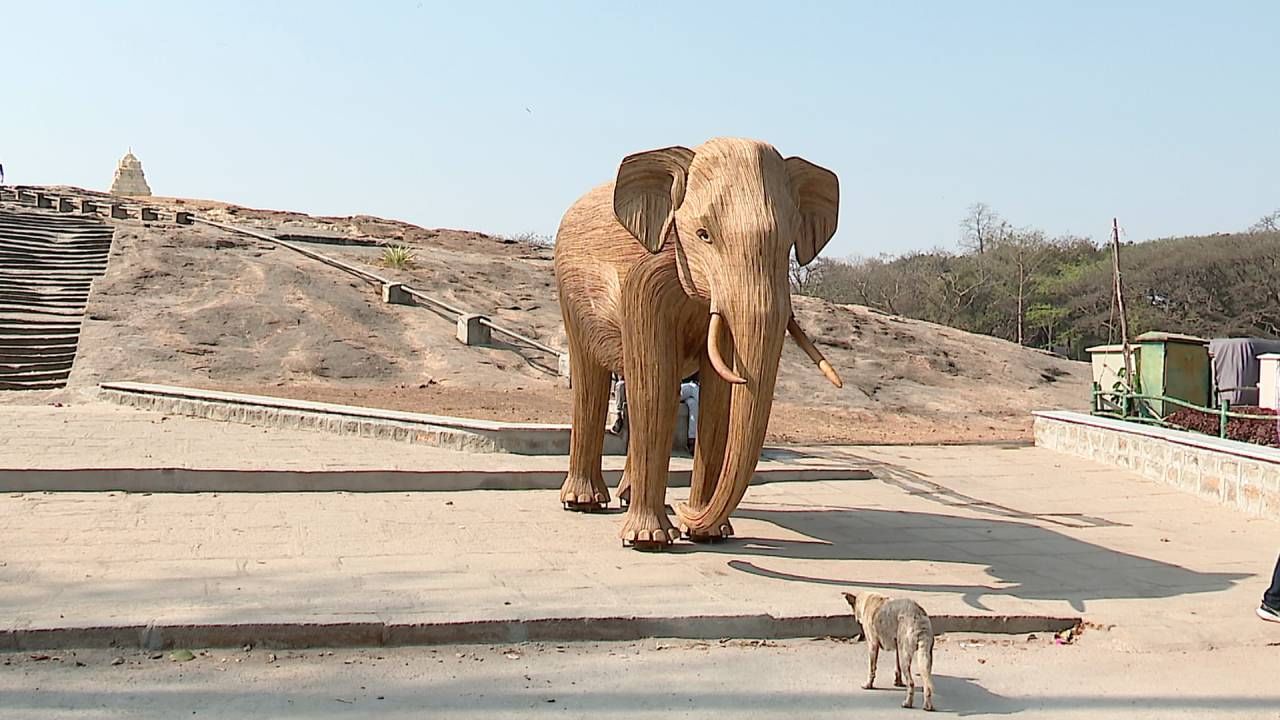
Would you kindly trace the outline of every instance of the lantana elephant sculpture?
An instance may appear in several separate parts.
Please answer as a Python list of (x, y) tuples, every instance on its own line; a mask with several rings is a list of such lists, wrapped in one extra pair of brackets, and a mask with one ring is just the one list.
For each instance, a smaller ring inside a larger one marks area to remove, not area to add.
[(619, 536), (638, 547), (663, 547), (679, 538), (664, 507), (680, 379), (698, 370), (701, 380), (699, 430), (689, 502), (676, 508), (680, 528), (694, 541), (731, 536), (730, 515), (741, 501), (756, 467), (768, 424), (784, 336), (788, 332), (835, 386), (842, 385), (838, 375), (802, 331), (792, 315), (788, 270), (791, 251), (802, 266), (811, 262), (836, 232), (839, 194), (837, 175), (798, 157), (783, 158), (771, 144), (743, 139), (715, 138), (693, 149), (677, 146), (633, 154), (622, 160), (615, 180), (589, 191), (567, 211), (557, 233), (554, 263), (569, 348), (573, 409), (570, 467), (560, 495), (566, 509), (590, 511), (610, 502), (600, 467), (611, 373), (626, 377), (631, 431), (621, 494), (630, 504)]

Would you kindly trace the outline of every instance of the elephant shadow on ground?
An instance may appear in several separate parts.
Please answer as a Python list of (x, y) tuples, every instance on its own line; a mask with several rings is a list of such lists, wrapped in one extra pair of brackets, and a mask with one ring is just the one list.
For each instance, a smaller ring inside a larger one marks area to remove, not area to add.
[[(703, 546), (699, 550), (734, 556), (727, 564), (733, 569), (774, 580), (849, 587), (873, 587), (894, 591), (960, 594), (969, 607), (989, 611), (982, 598), (989, 596), (1008, 596), (1025, 600), (1062, 600), (1081, 613), (1090, 599), (1155, 598), (1225, 590), (1251, 574), (1201, 572), (1096, 545), (1032, 523), (1001, 519), (861, 508), (828, 506), (820, 509), (739, 509), (734, 518), (766, 522), (805, 539), (739, 536), (729, 543)], [(777, 559), (956, 563), (981, 566), (994, 582), (987, 584), (952, 584), (909, 581), (910, 566), (905, 564), (902, 582), (870, 582), (851, 573), (842, 577), (819, 577), (769, 569), (760, 559)]]
[[(1222, 591), (1253, 574), (1200, 572), (1077, 539), (1091, 531), (1127, 527), (1105, 517), (1080, 513), (1032, 513), (967, 494), (905, 467), (845, 452), (836, 454), (839, 459), (872, 471), (875, 480), (895, 487), (910, 495), (926, 498), (941, 507), (938, 513), (837, 506), (802, 506), (745, 502), (733, 518), (766, 522), (783, 531), (760, 538), (741, 533), (751, 525), (739, 522), (739, 535), (728, 543), (699, 546), (696, 551), (732, 556), (727, 564), (734, 570), (780, 581), (910, 592), (956, 593), (968, 606), (989, 612), (983, 597), (1007, 596), (1025, 600), (1064, 601), (1081, 613), (1089, 600), (1146, 599)], [(956, 563), (981, 566), (992, 582), (969, 584), (911, 582), (910, 565), (904, 565), (902, 581), (871, 583), (847, 570), (842, 577), (816, 577), (767, 567), (766, 559), (779, 559)]]

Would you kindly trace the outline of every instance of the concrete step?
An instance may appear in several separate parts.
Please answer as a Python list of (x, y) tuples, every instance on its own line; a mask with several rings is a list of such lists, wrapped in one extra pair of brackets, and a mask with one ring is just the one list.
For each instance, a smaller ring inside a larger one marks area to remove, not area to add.
[(37, 249), (52, 246), (72, 247), (79, 249), (93, 249), (102, 250), (110, 247), (113, 235), (91, 235), (69, 236), (54, 233), (48, 234), (40, 234), (20, 231), (0, 230), (0, 244), (28, 247)]
[(83, 320), (83, 313), (69, 316), (52, 316), (34, 313), (24, 310), (10, 310), (8, 315), (0, 314), (0, 336), (8, 334), (20, 335), (25, 334), (64, 334), (78, 332)]
[(80, 304), (58, 305), (53, 304), (6, 301), (0, 299), (0, 325), (43, 324), (54, 322), (63, 323), (70, 321), (81, 321), (85, 312), (84, 306)]
[(10, 371), (16, 373), (21, 371), (34, 372), (49, 372), (65, 370), (69, 371), (75, 358), (68, 359), (35, 361), (26, 361), (6, 362), (0, 359), (0, 377)]
[(48, 306), (22, 306), (0, 302), (0, 325), (30, 324), (44, 326), (48, 323), (65, 323), (72, 320), (79, 321), (84, 313), (83, 308), (76, 307), (70, 308), (60, 308)]
[(8, 368), (0, 365), (0, 381), (16, 383), (25, 382), (47, 382), (64, 381), (69, 377), (70, 369), (54, 370), (30, 370), (23, 368)]
[(82, 317), (49, 317), (37, 316), (28, 318), (16, 317), (0, 317), (0, 336), (11, 335), (58, 335), (75, 334), (79, 332), (82, 322)]
[(72, 261), (60, 261), (51, 259), (19, 261), (0, 258), (0, 273), (20, 272), (36, 272), (44, 274), (54, 274), (62, 276), (72, 274), (91, 279), (104, 274), (106, 267), (106, 261), (87, 263)]
[(49, 279), (37, 276), (19, 275), (0, 276), (0, 286), (9, 289), (16, 289), (34, 291), (49, 290), (61, 292), (70, 292), (74, 291), (87, 293), (93, 278), (80, 278), (72, 280), (60, 279)]
[(0, 230), (0, 245), (8, 245), (36, 247), (58, 246), (82, 249), (100, 248), (111, 245), (113, 234), (71, 236), (60, 234), (52, 234), (45, 236), (23, 232), (16, 232)]
[(67, 386), (67, 380), (44, 381), (12, 382), (5, 380), (0, 380), (0, 391), (30, 391), (60, 389)]
[(0, 290), (0, 297), (7, 297), (16, 299), (45, 300), (63, 302), (85, 302), (88, 298), (88, 292), (84, 290), (63, 290), (53, 287), (43, 289), (26, 287), (14, 287), (2, 286)]
[(19, 251), (44, 251), (50, 248), (54, 248), (71, 252), (88, 253), (104, 253), (109, 251), (110, 239), (89, 242), (85, 241), (69, 241), (65, 239), (59, 240), (41, 241), (27, 240), (8, 235), (0, 234), (0, 249)]
[(105, 255), (89, 257), (77, 257), (65, 255), (56, 250), (44, 253), (34, 253), (26, 255), (6, 252), (0, 248), (0, 266), (20, 268), (28, 267), (75, 268), (80, 266), (91, 268), (96, 272), (101, 272), (100, 268), (105, 268), (108, 259)]
[(56, 252), (51, 252), (41, 258), (28, 258), (0, 257), (0, 271), (21, 273), (33, 270), (42, 273), (48, 271), (74, 270), (81, 269), (86, 270), (91, 274), (100, 274), (107, 263), (107, 258), (88, 259), (66, 258), (58, 258)]
[(41, 348), (47, 350), (67, 350), (74, 351), (78, 343), (78, 335), (58, 335), (54, 336), (44, 335), (9, 335), (11, 329), (0, 329), (0, 352), (8, 352), (9, 348), (21, 347), (30, 348)]
[(73, 336), (79, 333), (81, 324), (78, 317), (75, 322), (69, 322), (65, 319), (44, 318), (38, 322), (13, 318), (0, 318), (0, 337), (9, 336), (29, 336), (33, 335), (45, 337), (64, 336)]
[(83, 268), (69, 268), (53, 266), (39, 267), (4, 265), (0, 265), (0, 276), (20, 280), (63, 280), (88, 281), (99, 275), (103, 274), (105, 263), (97, 267)]
[(90, 230), (110, 226), (100, 218), (51, 212), (26, 212), (0, 211), (0, 224), (31, 227), (51, 228), (62, 230)]
[(37, 258), (23, 259), (0, 257), (0, 272), (27, 272), (31, 271), (43, 273), (74, 273), (90, 278), (103, 274), (107, 264), (107, 260), (83, 260), (51, 258)]
[(109, 247), (85, 247), (61, 243), (38, 246), (32, 244), (11, 242), (0, 236), (0, 252), (8, 254), (34, 254), (43, 255), (51, 253), (55, 253), (60, 256), (71, 257), (92, 257), (96, 258), (105, 257), (109, 254)]
[(0, 291), (0, 306), (12, 306), (20, 308), (45, 308), (53, 310), (68, 310), (82, 315), (86, 304), (86, 300), (69, 300), (31, 299), (19, 296), (16, 298)]
[(21, 308), (47, 308), (73, 310), (83, 315), (86, 305), (86, 300), (73, 298), (44, 300), (38, 299), (32, 299), (26, 296), (6, 294), (0, 291), (0, 305), (9, 305)]
[(40, 232), (79, 233), (93, 233), (112, 232), (112, 227), (103, 222), (85, 219), (71, 218), (64, 216), (52, 216), (24, 217), (12, 214), (4, 214), (0, 219), (0, 229), (13, 229)]
[(32, 269), (0, 268), (0, 285), (11, 280), (18, 281), (61, 282), (88, 283), (97, 276), (101, 275), (102, 271), (65, 270), (48, 268)]
[(83, 242), (99, 242), (110, 239), (113, 235), (111, 231), (96, 233), (74, 233), (39, 231), (21, 228), (0, 228), (0, 236), (27, 239), (38, 242), (54, 241)]
[(113, 236), (114, 232), (111, 228), (103, 230), (52, 230), (0, 224), (0, 235), (39, 239), (62, 238), (75, 241), (90, 240), (96, 241)]
[(42, 354), (58, 354), (75, 353), (77, 348), (77, 341), (68, 341), (40, 339), (33, 341), (7, 343), (0, 339), (0, 355), (13, 355), (23, 357), (33, 357)]
[(104, 224), (94, 219), (58, 213), (51, 210), (39, 210), (24, 207), (20, 210), (4, 212), (3, 217), (10, 220), (19, 221), (39, 222), (43, 224), (56, 225), (100, 225)]
[(56, 257), (56, 253), (51, 253), (47, 256), (37, 259), (29, 258), (23, 259), (8, 257), (0, 257), (0, 272), (15, 273), (80, 272), (89, 276), (101, 274), (105, 268), (107, 262), (106, 258), (87, 260), (70, 258), (60, 259)]
[(43, 348), (19, 347), (0, 348), (0, 364), (12, 365), (26, 363), (38, 364), (42, 363), (73, 362), (75, 355), (75, 351), (47, 351)]

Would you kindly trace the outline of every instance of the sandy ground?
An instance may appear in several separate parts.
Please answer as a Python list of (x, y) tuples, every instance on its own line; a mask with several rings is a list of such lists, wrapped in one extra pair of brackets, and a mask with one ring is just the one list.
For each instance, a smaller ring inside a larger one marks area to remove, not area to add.
[[(187, 654), (106, 651), (0, 654), (0, 715), (13, 720), (84, 718), (335, 718), (339, 717), (580, 718), (912, 718), (926, 715), (898, 707), (906, 693), (891, 687), (894, 656), (882, 652), (876, 690), (860, 690), (866, 669), (866, 644), (828, 640), (695, 642), (684, 640), (650, 640), (632, 643), (477, 645), (325, 651), (213, 650)], [(966, 717), (1087, 718), (1242, 718), (1268, 720), (1280, 719), (1280, 699), (1273, 678), (1274, 647), (1235, 647), (1193, 652), (1118, 653), (1086, 636), (1075, 645), (1055, 646), (1049, 637), (941, 636), (934, 652), (937, 715)]]
[[(456, 343), (454, 323), (423, 307), (384, 305), (375, 286), (283, 248), (212, 228), (122, 222), (105, 276), (95, 285), (70, 386), (64, 393), (7, 393), (0, 402), (48, 402), (90, 395), (99, 381), (135, 380), (493, 419), (569, 422), (571, 397), (555, 376), (556, 359), (543, 353), (507, 346), (473, 349)], [(770, 434), (772, 442), (843, 443), (951, 442), (1026, 439), (1031, 431), (1027, 411), (1040, 408), (1084, 408), (1088, 400), (1089, 367), (996, 339), (801, 296), (794, 301), (796, 315), (846, 381), (842, 391), (830, 386), (796, 347), (788, 343), (782, 359)], [(309, 243), (309, 247), (406, 283), (455, 306), (489, 315), (500, 323), (555, 347), (565, 346), (548, 246), (457, 230), (431, 229), (371, 217), (325, 218), (235, 207), (217, 202), (155, 198), (154, 203), (195, 211), (208, 218), (273, 232), (341, 241), (348, 244)], [(405, 244), (414, 250), (413, 267), (395, 270), (381, 265), (381, 243)]]

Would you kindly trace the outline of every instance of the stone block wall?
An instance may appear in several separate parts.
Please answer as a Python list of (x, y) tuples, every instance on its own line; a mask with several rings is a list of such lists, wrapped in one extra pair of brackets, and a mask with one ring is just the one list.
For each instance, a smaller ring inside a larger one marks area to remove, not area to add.
[(1280, 451), (1191, 433), (1066, 412), (1035, 413), (1034, 433), (1036, 445), (1130, 470), (1150, 479), (1242, 511), (1250, 515), (1280, 520)]

